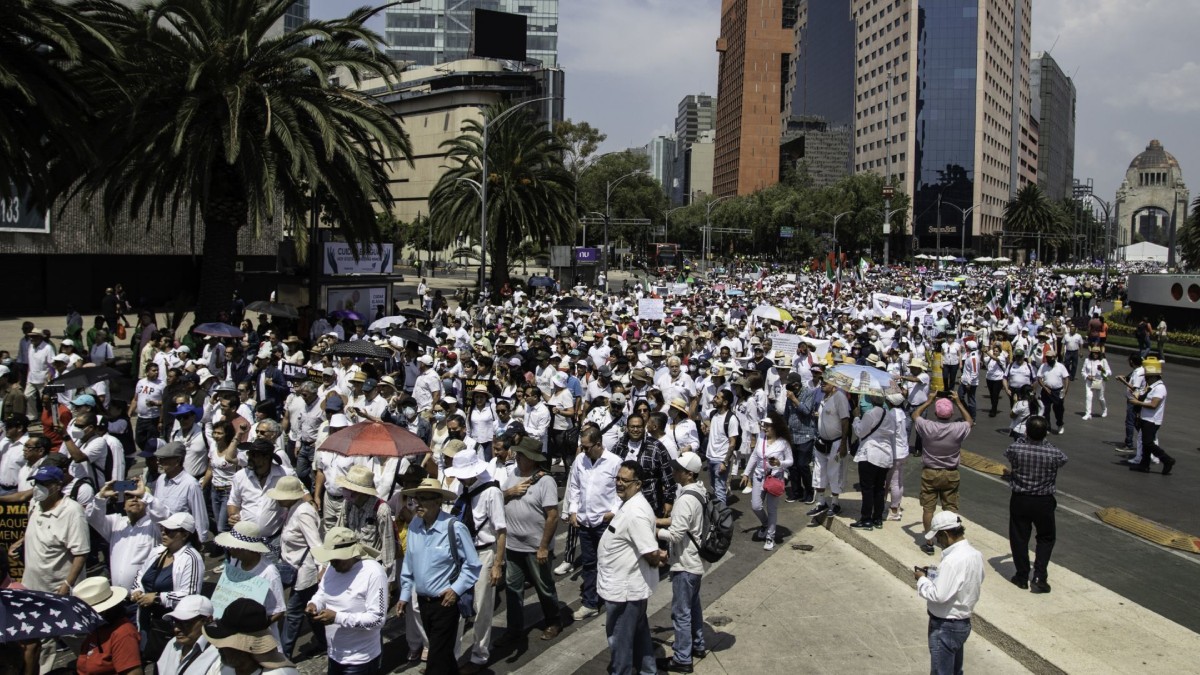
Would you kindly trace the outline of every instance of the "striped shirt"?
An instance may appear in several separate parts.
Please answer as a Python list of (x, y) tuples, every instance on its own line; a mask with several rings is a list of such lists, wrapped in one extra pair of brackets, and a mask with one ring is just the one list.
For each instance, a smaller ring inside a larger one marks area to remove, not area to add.
[[(190, 545), (186, 545), (173, 554), (173, 561), (171, 565), (172, 583), (172, 591), (160, 593), (158, 597), (160, 603), (167, 608), (173, 608), (184, 596), (201, 593), (205, 566), (201, 554)], [(167, 554), (167, 548), (160, 545), (152, 551), (135, 575), (132, 591), (155, 592), (154, 589), (143, 588), (143, 583), (147, 572)]]

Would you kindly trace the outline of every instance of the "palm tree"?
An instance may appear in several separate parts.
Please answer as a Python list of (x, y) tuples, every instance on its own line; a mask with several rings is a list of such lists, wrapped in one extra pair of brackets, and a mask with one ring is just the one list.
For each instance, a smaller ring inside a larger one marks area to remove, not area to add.
[(1178, 246), (1182, 269), (1195, 269), (1200, 267), (1200, 197), (1193, 201), (1191, 217), (1187, 219), (1178, 239)]
[(96, 130), (98, 162), (89, 168), (83, 192), (99, 197), (106, 224), (121, 216), (186, 217), (204, 231), (198, 319), (211, 321), (227, 304), (233, 289), (238, 232), (244, 227), (258, 228), (274, 218), (303, 223), (316, 208), (324, 221), (334, 223), (350, 243), (379, 240), (375, 207), (390, 208), (388, 166), (395, 161), (411, 162), (411, 148), (406, 134), (384, 106), (340, 81), (397, 76), (397, 67), (379, 48), (381, 37), (364, 25), (379, 9), (360, 8), (341, 19), (307, 22), (285, 35), (276, 28), (293, 0), (159, 0), (130, 9), (112, 0), (82, 0), (80, 10), (110, 36), (120, 51), (115, 62), (92, 69), (94, 87), (104, 96)]
[[(559, 138), (526, 111), (518, 110), (488, 129), (487, 248), (492, 267), (490, 280), (493, 288), (500, 288), (510, 277), (510, 250), (525, 239), (557, 241), (569, 234), (572, 226), (575, 183), (571, 173), (563, 165), (563, 146)], [(480, 166), (483, 125), (506, 113), (508, 106), (493, 106), (484, 110), (483, 120), (468, 120), (463, 126), (461, 135), (443, 143), (450, 165), (430, 194), (430, 217), (436, 238), (445, 246), (463, 234), (478, 241), (480, 224)]]
[(1016, 196), (1007, 205), (1005, 211), (1005, 233), (1018, 233), (1026, 235), (1043, 235), (1041, 236), (1022, 237), (1022, 245), (1028, 250), (1031, 241), (1036, 246), (1041, 238), (1054, 233), (1057, 221), (1053, 205), (1036, 184), (1029, 184), (1019, 190)]
[(86, 153), (76, 126), (86, 118), (89, 107), (85, 91), (76, 80), (71, 67), (83, 60), (111, 54), (110, 45), (73, 8), (51, 0), (0, 0), (0, 93), (0, 198), (11, 198), (25, 192), (41, 205), (48, 204), (61, 184), (54, 184), (50, 176), (55, 169), (70, 171), (81, 164), (79, 156), (69, 160), (64, 156), (70, 153)]

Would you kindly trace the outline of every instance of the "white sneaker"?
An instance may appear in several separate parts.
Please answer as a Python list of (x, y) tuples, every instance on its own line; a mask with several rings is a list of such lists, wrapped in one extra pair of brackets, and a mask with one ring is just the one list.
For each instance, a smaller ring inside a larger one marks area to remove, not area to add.
[(742, 490), (742, 494), (751, 494), (752, 492), (752, 485), (748, 485)]
[(1057, 431), (1056, 434), (1061, 435), (1065, 433), (1065, 427), (1060, 426)]
[(1104, 410), (1101, 414), (1100, 416), (1103, 418), (1107, 417), (1108, 413), (1107, 410)]
[(566, 575), (570, 573), (575, 569), (572, 563), (568, 561), (564, 561), (564, 562), (560, 564), (554, 569), (554, 573), (559, 576)]
[(590, 608), (586, 606), (582, 606), (574, 612), (573, 615), (574, 620), (579, 621), (596, 616), (600, 613), (597, 608)]
[(1087, 421), (1085, 420), (1089, 420), (1093, 417), (1089, 414), (1085, 414), (1082, 418), (1082, 420)]
[(775, 543), (773, 539), (769, 538), (765, 540), (763, 547), (764, 550), (769, 551), (773, 550), (775, 547)]

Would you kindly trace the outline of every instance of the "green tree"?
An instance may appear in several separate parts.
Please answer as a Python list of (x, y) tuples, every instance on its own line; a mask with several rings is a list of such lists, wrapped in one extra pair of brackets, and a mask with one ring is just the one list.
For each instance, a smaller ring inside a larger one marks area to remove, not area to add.
[(1037, 185), (1032, 183), (1022, 188), (1007, 205), (1005, 211), (1005, 232), (1009, 235), (1018, 234), (1020, 243), (1026, 250), (1038, 247), (1039, 237), (1034, 235), (1050, 235), (1055, 234), (1058, 220), (1053, 205)]
[(555, 125), (554, 132), (563, 146), (564, 164), (577, 180), (588, 159), (598, 150), (600, 144), (607, 140), (607, 135), (601, 132), (585, 121), (577, 122), (567, 119)]
[(547, 129), (526, 109), (509, 112), (508, 105), (485, 108), (483, 121), (472, 119), (464, 124), (461, 135), (443, 143), (450, 167), (439, 180), (430, 195), (431, 220), (436, 243), (447, 245), (464, 235), (478, 241), (480, 225), (480, 196), (476, 189), (480, 186), (483, 124), (507, 114), (505, 118), (488, 128), (487, 247), (493, 288), (499, 288), (510, 279), (510, 250), (526, 239), (558, 241), (569, 235), (573, 224), (574, 179), (563, 163), (563, 146), (558, 137)]
[[(607, 204), (610, 208), (612, 219), (645, 219), (653, 223), (661, 222), (663, 212), (668, 205), (668, 200), (660, 184), (647, 173), (649, 166), (649, 158), (639, 153), (627, 151), (606, 154), (596, 159), (580, 177), (579, 186), (580, 213), (604, 215), (606, 211), (606, 195), (610, 195)], [(609, 232), (610, 242), (623, 241), (634, 247), (642, 247), (649, 239), (649, 227), (614, 226)], [(594, 236), (589, 232), (589, 239), (594, 242), (603, 242), (603, 235)]]
[(365, 25), (379, 10), (361, 7), (342, 19), (306, 22), (290, 33), (275, 34), (292, 0), (158, 0), (131, 9), (111, 0), (91, 0), (82, 5), (84, 14), (119, 46), (116, 61), (92, 69), (92, 81), (102, 100), (95, 132), (99, 160), (87, 170), (86, 194), (98, 195), (107, 224), (124, 212), (134, 219), (143, 213), (175, 219), (185, 208), (191, 226), (204, 228), (198, 320), (212, 320), (226, 307), (234, 285), (238, 233), (244, 227), (258, 228), (272, 218), (288, 218), (301, 223), (314, 207), (351, 243), (380, 240), (375, 214), (378, 207), (391, 208), (388, 167), (393, 161), (411, 162), (410, 140), (384, 105), (333, 78), (397, 77), (397, 67), (380, 48), (382, 38)]
[(74, 66), (79, 63), (112, 56), (111, 44), (74, 7), (47, 0), (4, 0), (0, 5), (0, 98), (0, 198), (12, 198), (24, 191), (40, 205), (49, 205), (56, 193), (76, 178), (78, 169), (87, 160), (88, 136), (81, 128), (91, 109), (90, 98)]
[(1191, 216), (1187, 220), (1183, 229), (1179, 234), (1177, 243), (1181, 267), (1188, 269), (1195, 269), (1200, 268), (1200, 197), (1193, 202)]

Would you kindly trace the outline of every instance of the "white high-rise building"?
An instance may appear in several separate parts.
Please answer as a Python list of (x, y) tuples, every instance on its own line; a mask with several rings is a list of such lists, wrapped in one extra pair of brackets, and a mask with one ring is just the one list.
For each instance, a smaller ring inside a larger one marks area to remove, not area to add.
[(559, 0), (421, 0), (416, 3), (394, 5), (385, 11), (385, 38), (390, 56), (396, 60), (413, 62), (417, 66), (433, 65), (470, 58), (475, 8), (524, 15), (527, 20), (527, 60), (550, 68), (557, 67), (558, 13)]

